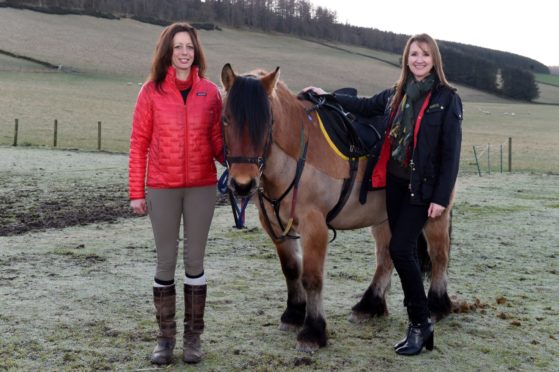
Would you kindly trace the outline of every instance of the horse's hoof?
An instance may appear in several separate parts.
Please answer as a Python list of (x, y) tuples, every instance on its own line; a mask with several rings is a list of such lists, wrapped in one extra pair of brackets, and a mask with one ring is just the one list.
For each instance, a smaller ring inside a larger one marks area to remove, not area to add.
[(367, 321), (372, 318), (372, 315), (367, 313), (356, 312), (352, 312), (348, 318), (349, 322), (357, 324), (363, 323)]
[(432, 290), (430, 290), (428, 294), (428, 306), (430, 311), (431, 317), (434, 321), (438, 321), (450, 314), (453, 306), (453, 304), (446, 291), (440, 294)]
[(318, 351), (319, 347), (318, 343), (310, 342), (306, 342), (298, 341), (297, 343), (296, 350), (300, 352), (311, 353), (311, 354), (317, 351)]
[(293, 324), (292, 324), (281, 322), (278, 328), (280, 329), (278, 330), (289, 332), (298, 331), (300, 328), (301, 327)]

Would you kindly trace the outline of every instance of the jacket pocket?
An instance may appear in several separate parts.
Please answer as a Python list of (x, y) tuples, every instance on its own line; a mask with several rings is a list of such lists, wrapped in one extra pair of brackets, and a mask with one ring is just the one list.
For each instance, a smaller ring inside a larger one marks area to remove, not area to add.
[(424, 115), (424, 119), (425, 123), (431, 126), (439, 126), (441, 125), (443, 121), (443, 117), (445, 109), (444, 105), (440, 104), (435, 104), (431, 106), (425, 111)]

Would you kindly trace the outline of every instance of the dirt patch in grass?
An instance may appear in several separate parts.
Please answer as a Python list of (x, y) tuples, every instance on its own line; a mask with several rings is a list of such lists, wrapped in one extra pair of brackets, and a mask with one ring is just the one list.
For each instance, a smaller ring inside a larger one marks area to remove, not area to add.
[[(0, 162), (0, 236), (14, 235), (31, 231), (82, 225), (98, 222), (113, 222), (120, 218), (128, 218), (135, 217), (129, 207), (127, 188), (127, 157), (123, 155), (102, 153), (90, 153), (41, 149), (6, 148), (0, 148), (0, 153), (3, 158)], [(227, 198), (220, 196), (218, 202), (222, 205), (227, 203)], [(93, 165), (87, 159), (93, 157), (98, 158)]]

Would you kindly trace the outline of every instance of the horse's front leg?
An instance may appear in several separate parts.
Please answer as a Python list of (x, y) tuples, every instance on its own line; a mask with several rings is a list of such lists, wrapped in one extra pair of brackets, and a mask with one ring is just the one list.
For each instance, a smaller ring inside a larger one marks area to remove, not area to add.
[(447, 292), (447, 269), (449, 260), (450, 246), (450, 211), (448, 208), (441, 216), (433, 220), (429, 220), (424, 229), (424, 234), (428, 244), (428, 250), (432, 265), (431, 280), (431, 285), (428, 294), (428, 304), (431, 316), (435, 321), (443, 318), (449, 314), (452, 308), (452, 304)]
[[(279, 329), (286, 331), (297, 330), (302, 326), (305, 318), (306, 296), (301, 279), (302, 263), (301, 250), (299, 246), (298, 240), (287, 239), (280, 242), (274, 242), (284, 276), (286, 281), (287, 291), (287, 306), (281, 317), (280, 322)], [(271, 238), (273, 236), (268, 230), (266, 220), (261, 212), (259, 216), (261, 223)], [(279, 232), (279, 226), (276, 227)]]
[(390, 229), (387, 221), (380, 225), (372, 228), (372, 232), (376, 245), (376, 269), (371, 283), (363, 295), (361, 299), (352, 309), (352, 313), (349, 320), (353, 322), (361, 322), (376, 316), (388, 315), (388, 312), (385, 297), (391, 283), (391, 276), (393, 269), (393, 264), (389, 253)]
[(297, 350), (307, 352), (312, 352), (318, 350), (318, 348), (326, 346), (327, 342), (326, 323), (323, 308), (322, 292), (325, 258), (327, 250), (328, 238), (328, 230), (323, 214), (316, 210), (312, 210), (299, 215), (299, 230), (303, 252), (303, 261), (302, 284), (306, 292), (306, 315), (303, 326), (297, 337)]
[(288, 239), (280, 243), (276, 243), (277, 254), (280, 260), (283, 273), (285, 277), (287, 288), (287, 306), (281, 317), (280, 330), (289, 331), (298, 329), (304, 324), (306, 305), (306, 296), (301, 279), (301, 273), (302, 259), (299, 245), (297, 240)]

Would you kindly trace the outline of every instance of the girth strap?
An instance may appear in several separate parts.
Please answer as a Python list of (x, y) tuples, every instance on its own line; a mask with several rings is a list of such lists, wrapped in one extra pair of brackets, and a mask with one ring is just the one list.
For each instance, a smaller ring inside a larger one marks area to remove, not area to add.
[(350, 172), (349, 177), (344, 179), (339, 199), (337, 203), (328, 213), (326, 217), (326, 222), (329, 228), (333, 230), (335, 234), (335, 229), (328, 224), (338, 215), (345, 205), (348, 199), (354, 184), (358, 167), (358, 158), (351, 157), (349, 158)]
[(348, 157), (349, 167), (349, 177), (344, 179), (342, 187), (338, 201), (332, 209), (328, 213), (326, 217), (326, 223), (329, 229), (333, 231), (334, 235), (330, 242), (336, 239), (336, 230), (329, 224), (341, 211), (349, 198), (355, 182), (358, 168), (359, 158), (363, 151), (361, 147), (360, 141), (354, 129), (351, 124), (351, 119), (350, 114), (344, 111), (339, 104), (333, 104), (327, 101), (324, 96), (317, 96), (310, 93), (305, 96), (315, 104), (307, 110), (307, 114), (315, 110), (317, 117), (319, 114), (318, 110), (321, 108), (327, 108), (335, 111), (339, 113), (342, 119), (340, 124), (345, 128), (345, 132), (350, 145)]

